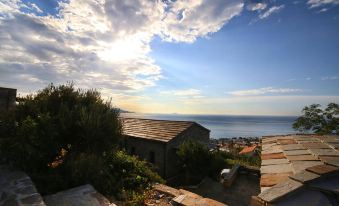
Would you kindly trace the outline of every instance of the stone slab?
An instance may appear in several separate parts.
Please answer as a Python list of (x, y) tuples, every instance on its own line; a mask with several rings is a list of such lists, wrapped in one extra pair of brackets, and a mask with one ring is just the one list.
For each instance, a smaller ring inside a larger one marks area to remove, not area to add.
[(297, 142), (293, 139), (278, 139), (277, 142), (282, 145), (296, 144)]
[(329, 142), (328, 145), (333, 148), (335, 149), (339, 149), (339, 142), (337, 143)]
[(319, 175), (322, 175), (330, 173), (339, 171), (339, 168), (334, 166), (328, 165), (315, 165), (317, 166), (310, 167), (306, 169), (307, 171), (312, 172)]
[(292, 194), (291, 194), (276, 201), (273, 205), (276, 206), (333, 206), (332, 202), (327, 198), (327, 196), (322, 193), (318, 191), (313, 191), (306, 188), (302, 188)]
[(313, 166), (324, 164), (320, 161), (291, 161), (292, 163), (292, 167), (295, 174), (298, 173), (302, 172), (303, 170), (307, 170), (305, 169)]
[(322, 156), (319, 156), (320, 159), (327, 164), (339, 167), (339, 157)]
[(183, 189), (179, 189), (180, 193), (184, 195), (187, 195), (194, 198), (203, 198), (203, 197), (197, 194), (191, 192)]
[(329, 143), (339, 143), (339, 139), (334, 138), (332, 139), (328, 139), (324, 140), (324, 142)]
[(339, 158), (339, 152), (333, 149), (309, 149), (309, 151), (313, 154), (317, 156), (338, 156)]
[(283, 151), (280, 146), (276, 147), (272, 147), (266, 150), (262, 150), (261, 154), (271, 154), (278, 153), (282, 153)]
[(26, 206), (30, 205), (39, 206), (45, 206), (45, 202), (43, 200), (41, 196), (36, 189), (34, 184), (30, 178), (26, 173), (19, 171), (9, 169), (3, 166), (0, 166), (0, 206)]
[(273, 154), (262, 154), (261, 157), (262, 160), (273, 159), (281, 159), (285, 158), (285, 155), (282, 153), (275, 153)]
[(303, 183), (316, 179), (320, 177), (320, 175), (304, 170), (291, 176), (290, 177), (290, 178), (300, 182)]
[(270, 187), (275, 185), (281, 182), (286, 180), (292, 173), (276, 173), (274, 174), (265, 174), (261, 175), (260, 182), (260, 186), (263, 187)]
[(227, 206), (227, 205), (216, 201), (208, 198), (196, 198), (186, 195), (181, 195), (172, 199), (174, 202), (184, 206)]
[(311, 153), (307, 150), (287, 150), (289, 151), (284, 151), (284, 153), (286, 156), (299, 155), (308, 155)]
[(282, 159), (274, 159), (262, 160), (261, 164), (262, 166), (269, 165), (284, 164), (286, 164), (290, 162), (285, 158)]
[(314, 161), (318, 160), (315, 156), (311, 155), (294, 155), (288, 156), (287, 154), (286, 158), (291, 161)]
[(153, 187), (153, 189), (161, 193), (163, 193), (174, 197), (178, 196), (182, 194), (179, 190), (176, 189), (163, 184), (155, 184)]
[(281, 164), (277, 165), (271, 165), (263, 166), (260, 168), (261, 174), (274, 173), (286, 173), (293, 172), (293, 170), (290, 164)]
[(262, 146), (262, 150), (267, 150), (275, 146), (277, 146), (277, 144), (275, 143), (271, 143), (269, 144), (263, 144)]
[(337, 175), (335, 176), (330, 176), (313, 181), (309, 184), (310, 187), (319, 189), (325, 191), (331, 192), (336, 194), (339, 195), (339, 176)]
[(297, 181), (291, 179), (287, 179), (287, 180), (280, 183), (264, 191), (257, 196), (267, 202), (271, 202), (288, 194), (294, 191), (295, 191), (303, 186), (303, 184)]
[(298, 140), (296, 141), (300, 144), (307, 143), (318, 143), (322, 142), (318, 139), (317, 139), (313, 138), (315, 139), (302, 140)]
[(282, 145), (281, 148), (286, 151), (289, 150), (299, 150), (306, 149), (300, 144), (291, 144), (287, 145)]
[(331, 148), (326, 144), (322, 143), (304, 143), (302, 144), (305, 148), (306, 149), (327, 149)]
[(74, 188), (59, 192), (55, 194), (46, 196), (44, 198), (46, 205), (51, 206), (68, 206), (72, 205), (81, 206), (115, 206), (115, 204), (109, 202), (109, 200), (99, 193), (90, 185), (85, 185), (77, 187)]

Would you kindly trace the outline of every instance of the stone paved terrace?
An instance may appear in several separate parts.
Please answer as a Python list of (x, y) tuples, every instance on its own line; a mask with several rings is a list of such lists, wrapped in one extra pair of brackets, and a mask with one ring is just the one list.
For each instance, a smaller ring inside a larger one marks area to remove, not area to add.
[(257, 197), (253, 197), (252, 205), (287, 205), (291, 206), (296, 205), (339, 205), (339, 136), (300, 135), (288, 135), (284, 136), (271, 136), (262, 138), (262, 148), (261, 181), (260, 179), (261, 192)]
[(0, 167), (0, 205), (3, 206), (46, 206), (41, 196), (37, 191), (33, 183), (29, 177), (25, 173), (18, 171), (13, 171), (8, 169), (4, 167)]
[(59, 192), (55, 194), (42, 197), (37, 190), (29, 176), (23, 172), (19, 171), (11, 170), (5, 167), (0, 166), (0, 206), (116, 206), (115, 204), (111, 203), (103, 196), (99, 193), (90, 185), (85, 185), (70, 189), (65, 191)]

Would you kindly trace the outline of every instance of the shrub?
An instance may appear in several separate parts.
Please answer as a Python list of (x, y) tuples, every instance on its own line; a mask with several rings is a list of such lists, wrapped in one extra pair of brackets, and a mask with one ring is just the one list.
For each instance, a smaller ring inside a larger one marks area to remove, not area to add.
[(90, 183), (102, 194), (112, 196), (120, 193), (123, 198), (125, 193), (137, 194), (155, 181), (162, 181), (160, 177), (150, 169), (146, 163), (117, 150), (118, 143), (122, 136), (122, 128), (119, 118), (119, 111), (111, 106), (111, 102), (104, 102), (101, 98), (99, 93), (93, 90), (86, 91), (74, 88), (72, 84), (56, 86), (51, 85), (33, 95), (29, 95), (19, 99), (19, 104), (12, 110), (0, 116), (0, 164), (6, 164), (26, 172), (30, 175), (42, 194), (51, 193), (79, 185)]
[(197, 142), (189, 140), (180, 145), (177, 155), (178, 155), (181, 168), (189, 178), (197, 178), (199, 180), (208, 175), (213, 178), (217, 179), (222, 169), (230, 167), (236, 164), (247, 166), (255, 166), (260, 167), (260, 157), (249, 157), (237, 154), (222, 152), (224, 151), (216, 151), (210, 152), (207, 147)]
[(208, 165), (206, 165), (210, 162), (211, 158), (208, 148), (202, 144), (192, 141), (193, 140), (188, 140), (181, 144), (177, 153), (179, 160), (181, 166), (184, 171), (191, 176), (202, 177), (203, 177), (208, 174)]

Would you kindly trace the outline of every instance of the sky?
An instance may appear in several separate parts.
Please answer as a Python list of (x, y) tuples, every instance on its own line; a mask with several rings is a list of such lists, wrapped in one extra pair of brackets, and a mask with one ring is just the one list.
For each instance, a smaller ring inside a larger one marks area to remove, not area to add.
[(103, 98), (112, 100), (113, 105), (127, 111), (151, 113), (210, 114), (252, 115), (299, 115), (303, 106), (318, 103), (324, 106), (331, 102), (339, 103), (339, 0), (175, 0), (52, 0), (0, 0), (0, 87), (17, 88), (20, 96), (36, 92), (51, 83), (55, 85), (73, 82), (76, 87), (87, 89), (94, 88), (101, 92)]

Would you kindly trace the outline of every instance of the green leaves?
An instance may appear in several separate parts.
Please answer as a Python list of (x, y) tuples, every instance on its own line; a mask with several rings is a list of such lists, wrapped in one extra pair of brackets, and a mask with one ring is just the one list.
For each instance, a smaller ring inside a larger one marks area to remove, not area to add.
[(162, 182), (163, 181), (156, 173), (152, 171), (148, 164), (117, 150), (118, 143), (122, 136), (122, 127), (119, 117), (119, 110), (112, 107), (110, 102), (104, 102), (98, 92), (94, 90), (85, 90), (77, 89), (71, 84), (56, 86), (52, 84), (35, 94), (20, 98), (19, 103), (14, 110), (0, 117), (0, 164), (6, 164), (27, 172), (32, 178), (41, 193), (52, 193), (83, 184), (89, 183), (102, 193), (109, 196), (120, 194), (126, 196), (123, 191), (133, 194), (141, 192), (154, 181)]
[(309, 106), (304, 107), (302, 111), (303, 115), (297, 119), (293, 125), (293, 128), (301, 132), (310, 131), (320, 134), (324, 134), (339, 133), (339, 121), (338, 117), (339, 113), (339, 105), (335, 103), (330, 103), (325, 110), (320, 109), (321, 105), (317, 104), (313, 104)]

